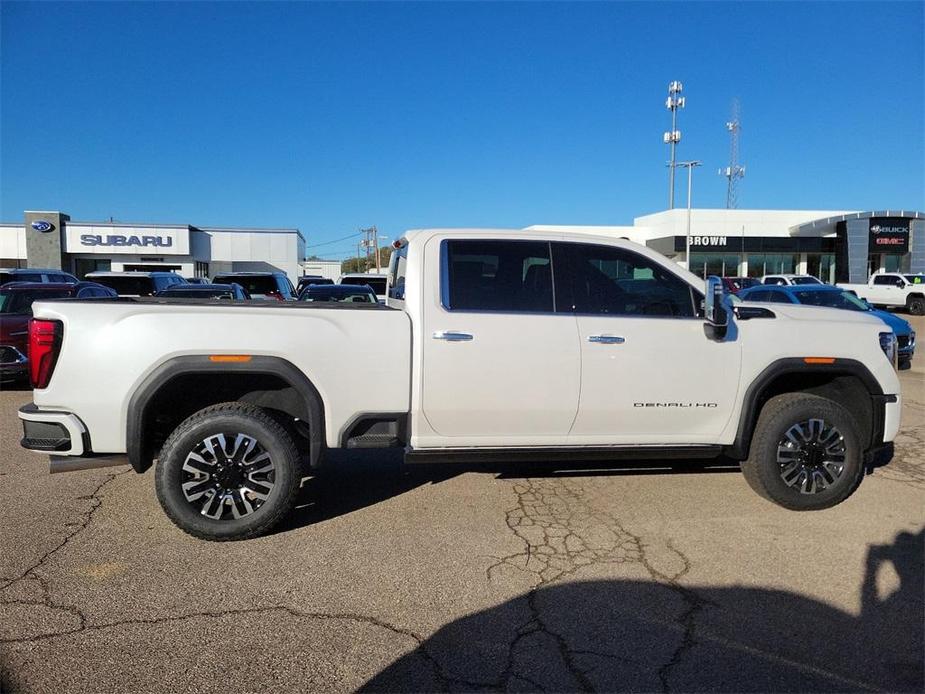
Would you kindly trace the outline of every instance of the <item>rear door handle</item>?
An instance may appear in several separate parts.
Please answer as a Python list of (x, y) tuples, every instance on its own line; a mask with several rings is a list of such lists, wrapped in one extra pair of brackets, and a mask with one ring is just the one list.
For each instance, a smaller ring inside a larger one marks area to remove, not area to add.
[(604, 344), (622, 344), (626, 341), (623, 337), (606, 334), (600, 334), (598, 335), (592, 335), (588, 336), (588, 342)]
[(433, 339), (445, 340), (446, 341), (469, 341), (473, 340), (473, 335), (469, 333), (454, 331), (435, 331), (432, 335)]

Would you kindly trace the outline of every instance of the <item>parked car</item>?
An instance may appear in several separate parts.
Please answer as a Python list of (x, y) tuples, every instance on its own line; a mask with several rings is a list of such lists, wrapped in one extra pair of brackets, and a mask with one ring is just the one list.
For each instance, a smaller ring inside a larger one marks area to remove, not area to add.
[(138, 301), (37, 303), (30, 333), (43, 361), (31, 371), (35, 400), (20, 410), (26, 449), (52, 452), (51, 470), (99, 467), (126, 462), (142, 473), (157, 460), (153, 486), (168, 517), (186, 532), (211, 541), (253, 537), (275, 527), (295, 505), (302, 478), (323, 463), (325, 449), (400, 447), (408, 460), (436, 462), (669, 458), (688, 460), (724, 455), (741, 463), (746, 480), (761, 496), (793, 511), (828, 508), (846, 500), (873, 466), (887, 463), (900, 425), (901, 397), (894, 333), (868, 313), (795, 305), (727, 305), (719, 279), (702, 280), (650, 248), (601, 235), (530, 230), (425, 230), (410, 232), (394, 246), (389, 284), (404, 287), (403, 300), (390, 299), (390, 305), (230, 302), (220, 312), (201, 304)]
[(300, 297), (305, 287), (312, 285), (332, 285), (335, 283), (332, 279), (314, 275), (307, 275), (299, 278), (297, 286), (297, 293)]
[(373, 289), (368, 285), (308, 285), (299, 296), (299, 301), (316, 302), (333, 302), (378, 304), (378, 299)]
[(183, 277), (172, 272), (153, 272), (131, 271), (123, 272), (96, 271), (86, 274), (85, 279), (110, 287), (120, 296), (135, 297), (153, 296), (159, 291), (175, 284), (187, 284)]
[(724, 277), (722, 279), (723, 285), (727, 292), (733, 294), (737, 294), (742, 290), (754, 286), (760, 285), (762, 283), (757, 278), (747, 277)]
[(767, 285), (780, 285), (784, 286), (799, 285), (819, 285), (826, 284), (814, 276), (799, 274), (778, 274), (774, 275), (766, 275), (761, 278), (761, 283)]
[(0, 268), (0, 286), (4, 285), (10, 282), (22, 282), (63, 283), (68, 283), (73, 284), (79, 281), (74, 275), (57, 269), (32, 268)]
[(38, 282), (13, 282), (0, 287), (0, 380), (6, 381), (24, 378), (28, 375), (28, 357), (29, 351), (28, 324), (32, 314), (32, 303), (37, 300), (74, 297), (81, 298), (116, 297), (115, 292), (108, 288), (92, 282), (62, 283)]
[(235, 282), (228, 284), (176, 284), (161, 290), (155, 295), (159, 297), (177, 298), (246, 300), (251, 298), (243, 287)]
[(900, 317), (887, 311), (878, 310), (864, 300), (857, 297), (853, 292), (829, 285), (796, 285), (775, 287), (761, 286), (742, 291), (738, 296), (744, 301), (799, 304), (866, 312), (877, 317), (890, 327), (897, 339), (898, 347), (898, 364), (901, 369), (909, 368), (915, 349), (916, 334), (909, 323)]
[(297, 299), (297, 292), (286, 274), (282, 272), (234, 272), (216, 274), (212, 279), (212, 284), (224, 284), (237, 283), (244, 288), (252, 299), (275, 299), (281, 301), (292, 301)]
[(185, 277), (186, 281), (191, 284), (209, 284), (209, 279), (205, 277)]
[(338, 284), (345, 285), (367, 285), (372, 287), (380, 303), (385, 303), (387, 296), (387, 277), (385, 274), (363, 273), (352, 273), (341, 276)]
[(905, 308), (911, 315), (925, 315), (925, 275), (902, 273), (878, 273), (870, 277), (867, 284), (838, 283), (837, 286), (854, 292), (860, 297), (877, 307), (890, 307)]

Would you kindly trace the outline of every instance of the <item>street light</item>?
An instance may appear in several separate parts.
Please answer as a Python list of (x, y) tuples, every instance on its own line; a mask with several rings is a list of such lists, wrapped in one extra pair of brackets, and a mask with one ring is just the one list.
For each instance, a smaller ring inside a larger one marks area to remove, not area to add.
[(685, 167), (688, 171), (687, 213), (686, 244), (686, 249), (685, 264), (688, 270), (690, 270), (690, 253), (691, 231), (692, 179), (692, 172), (694, 168), (702, 165), (702, 161), (686, 161), (674, 163), (673, 167)]

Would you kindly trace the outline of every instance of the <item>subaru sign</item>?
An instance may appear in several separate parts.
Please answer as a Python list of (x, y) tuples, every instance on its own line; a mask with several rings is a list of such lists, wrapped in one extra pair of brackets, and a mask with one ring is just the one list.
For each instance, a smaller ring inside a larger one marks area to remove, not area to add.
[(52, 223), (45, 220), (35, 220), (31, 222), (31, 228), (39, 232), (48, 232), (53, 230), (54, 226)]
[(115, 254), (136, 255), (140, 254), (173, 255), (188, 255), (190, 251), (190, 227), (159, 225), (103, 224), (69, 223), (64, 228), (65, 253), (80, 254), (100, 254), (111, 255)]

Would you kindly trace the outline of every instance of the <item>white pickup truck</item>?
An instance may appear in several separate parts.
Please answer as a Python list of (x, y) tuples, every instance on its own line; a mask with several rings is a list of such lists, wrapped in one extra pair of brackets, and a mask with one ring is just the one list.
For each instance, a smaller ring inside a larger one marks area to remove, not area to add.
[(895, 307), (904, 308), (913, 315), (925, 315), (925, 275), (902, 273), (880, 273), (870, 276), (868, 284), (858, 284), (838, 283), (837, 287), (854, 292), (858, 296), (876, 307)]
[(389, 273), (388, 306), (354, 304), (210, 302), (187, 298), (36, 301), (30, 335), (34, 402), (20, 409), (26, 448), (51, 454), (52, 472), (128, 462), (140, 473), (155, 464), (156, 492), (165, 511), (182, 530), (210, 541), (247, 538), (267, 531), (291, 510), (301, 479), (323, 463), (327, 448), (403, 447), (407, 459), (438, 462), (732, 457), (740, 461), (748, 483), (765, 498), (794, 511), (827, 508), (849, 497), (866, 472), (890, 457), (902, 410), (894, 335), (881, 321), (858, 312), (792, 305), (728, 304), (716, 277), (705, 282), (654, 251), (627, 241), (573, 233), (497, 230), (430, 230), (410, 232), (396, 244)]

